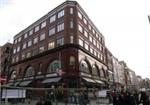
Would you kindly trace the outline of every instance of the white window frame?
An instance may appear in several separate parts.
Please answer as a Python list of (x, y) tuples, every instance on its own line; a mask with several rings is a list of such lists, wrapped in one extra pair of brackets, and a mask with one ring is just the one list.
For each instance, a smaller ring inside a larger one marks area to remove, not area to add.
[(79, 45), (83, 47), (84, 45), (84, 41), (83, 40), (79, 38)]
[(40, 27), (38, 26), (40, 25), (36, 26), (34, 30), (35, 32), (39, 31)]
[(25, 40), (28, 36), (27, 32), (25, 35), (24, 33), (24, 38)]
[(70, 14), (73, 14), (74, 10), (71, 6), (70, 10)]
[(78, 28), (79, 32), (83, 33), (83, 27), (79, 24), (78, 23)]
[(29, 31), (29, 35), (30, 37), (33, 33), (33, 29)]
[(41, 23), (41, 29), (45, 27), (46, 27), (46, 21), (45, 21)]
[(63, 17), (65, 13), (64, 12), (66, 11), (62, 10), (59, 12), (58, 13), (58, 18), (59, 18)]
[(64, 23), (60, 23), (62, 24), (58, 24), (57, 27), (57, 32), (63, 31), (64, 29)]
[(79, 11), (78, 13), (78, 17), (82, 20), (83, 17), (81, 13)]
[(50, 17), (50, 23), (54, 22), (55, 20), (56, 22), (56, 15), (54, 15)]
[(33, 40), (33, 44), (39, 43), (38, 42), (38, 37), (35, 37)]
[(54, 26), (53, 28), (49, 29), (49, 36), (50, 36), (56, 33), (55, 30), (56, 30)]
[(40, 35), (40, 41), (43, 41), (44, 40), (46, 36), (44, 32), (41, 34)]
[(32, 40), (31, 40), (27, 42), (27, 46), (29, 47), (32, 46)]
[(26, 41), (25, 43), (24, 41), (22, 48), (22, 49), (26, 49), (27, 45)]

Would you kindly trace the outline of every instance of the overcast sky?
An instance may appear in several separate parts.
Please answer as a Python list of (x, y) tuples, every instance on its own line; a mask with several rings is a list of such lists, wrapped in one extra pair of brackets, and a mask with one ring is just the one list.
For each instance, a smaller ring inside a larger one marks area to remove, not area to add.
[[(129, 68), (135, 71), (137, 75), (141, 75), (144, 79), (146, 77), (150, 78), (150, 26), (147, 15), (150, 15), (150, 0), (77, 0), (93, 22), (104, 36), (106, 45), (115, 57), (116, 57), (120, 60), (124, 60), (127, 64)], [(13, 40), (13, 36), (20, 32), (21, 31), (41, 17), (60, 4), (66, 0), (0, 0), (0, 45), (2, 45), (8, 41), (12, 42)]]

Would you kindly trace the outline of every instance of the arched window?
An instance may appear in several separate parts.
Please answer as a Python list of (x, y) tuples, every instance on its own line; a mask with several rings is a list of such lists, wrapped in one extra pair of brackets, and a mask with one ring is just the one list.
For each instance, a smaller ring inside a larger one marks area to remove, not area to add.
[(101, 69), (100, 72), (100, 77), (104, 77), (103, 78), (105, 77), (105, 73), (103, 69)]
[(47, 72), (47, 73), (56, 72), (56, 69), (57, 71), (60, 67), (61, 69), (61, 62), (59, 60), (55, 60), (51, 62), (48, 67)]
[(82, 60), (79, 67), (80, 71), (87, 72), (85, 73), (90, 73), (90, 69), (88, 63), (86, 61)]
[(98, 67), (95, 65), (93, 65), (92, 68), (92, 75), (97, 76), (98, 76)]
[(16, 77), (16, 71), (15, 70), (13, 71), (12, 72), (10, 76), (10, 79), (15, 79)]
[(33, 67), (29, 66), (31, 67), (29, 67), (26, 69), (24, 77), (29, 77), (34, 75), (35, 73)]

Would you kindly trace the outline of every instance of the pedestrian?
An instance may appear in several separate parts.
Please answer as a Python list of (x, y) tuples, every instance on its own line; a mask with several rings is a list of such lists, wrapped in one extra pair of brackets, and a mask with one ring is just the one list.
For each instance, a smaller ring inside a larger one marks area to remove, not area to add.
[(44, 103), (44, 105), (52, 105), (52, 102), (50, 100), (46, 100)]

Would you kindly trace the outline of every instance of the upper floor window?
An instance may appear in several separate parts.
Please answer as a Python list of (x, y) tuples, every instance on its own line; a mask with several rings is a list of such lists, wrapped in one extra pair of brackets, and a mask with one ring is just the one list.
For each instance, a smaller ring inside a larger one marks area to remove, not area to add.
[(57, 45), (59, 46), (64, 44), (64, 38), (63, 37), (59, 37), (58, 39), (57, 37)]
[(69, 63), (69, 65), (75, 65), (75, 56), (70, 56)]
[(86, 50), (89, 50), (89, 46), (86, 42), (85, 45), (86, 46), (84, 46)]
[(72, 19), (70, 22), (70, 28), (73, 29), (74, 28), (74, 24)]
[(44, 40), (45, 38), (45, 33), (42, 33), (40, 36), (40, 41)]
[(27, 47), (27, 43), (25, 42), (24, 41), (22, 49), (25, 49)]
[(20, 46), (17, 47), (17, 52), (21, 51), (20, 50)]
[(14, 44), (17, 44), (18, 40), (16, 38), (14, 41)]
[(27, 58), (31, 57), (31, 52), (27, 52)]
[(49, 32), (49, 36), (53, 35), (54, 33), (55, 35), (55, 27), (54, 27), (50, 29)]
[(38, 48), (34, 48), (32, 51), (32, 56), (34, 56), (38, 54)]
[(35, 28), (35, 32), (39, 31), (39, 28), (41, 27), (37, 26)]
[(25, 53), (22, 53), (21, 58), (22, 60), (25, 59)]
[(26, 39), (28, 35), (27, 33), (25, 34), (24, 35), (24, 39)]
[(92, 25), (88, 25), (90, 31), (92, 29), (91, 26)]
[(21, 42), (21, 37), (19, 37), (18, 40), (18, 42)]
[(29, 36), (33, 34), (33, 30), (30, 30), (29, 32)]
[(79, 39), (79, 45), (83, 47), (83, 43), (84, 44), (83, 40)]
[(99, 36), (96, 32), (96, 37), (99, 38)]
[(70, 14), (73, 14), (73, 8), (70, 8)]
[(95, 30), (93, 28), (92, 30), (93, 34), (95, 34)]
[(82, 34), (83, 32), (83, 27), (80, 25), (78, 25), (78, 29)]
[(87, 21), (84, 17), (83, 21), (87, 26)]
[(84, 30), (84, 34), (86, 38), (87, 37), (88, 39), (88, 34), (86, 30)]
[(20, 61), (19, 60), (19, 56), (16, 56), (16, 62)]
[(94, 52), (94, 49), (90, 47), (90, 51), (93, 55)]
[(93, 43), (96, 47), (96, 41), (97, 40), (93, 39)]
[(60, 11), (58, 14), (58, 18), (62, 18), (60, 17), (64, 16), (64, 10)]
[(92, 67), (92, 73), (94, 76), (98, 76), (98, 67), (94, 65)]
[(47, 27), (46, 26), (46, 22), (45, 20), (42, 24), (41, 22), (41, 28)]
[(45, 50), (44, 46), (40, 46), (39, 49), (39, 53), (45, 52), (43, 51)]
[(74, 43), (74, 36), (72, 34), (70, 37), (70, 43)]
[(17, 53), (16, 52), (16, 48), (13, 49), (13, 54)]
[(78, 13), (78, 17), (81, 19), (82, 19), (82, 15), (79, 11)]
[(38, 41), (38, 37), (35, 37), (33, 40), (33, 44), (36, 44)]
[(54, 16), (50, 17), (50, 23), (54, 22), (56, 19), (56, 15), (52, 15)]
[(57, 32), (59, 32), (63, 30), (64, 30), (64, 23), (60, 23), (62, 24), (57, 25)]
[(48, 43), (48, 50), (53, 49), (55, 47), (55, 43), (56, 42), (52, 41)]
[(91, 35), (89, 35), (89, 38), (90, 42), (93, 42), (93, 39)]
[(32, 44), (32, 41), (30, 41), (32, 40), (28, 41), (28, 46), (29, 48)]

